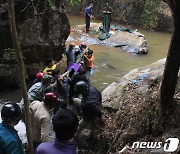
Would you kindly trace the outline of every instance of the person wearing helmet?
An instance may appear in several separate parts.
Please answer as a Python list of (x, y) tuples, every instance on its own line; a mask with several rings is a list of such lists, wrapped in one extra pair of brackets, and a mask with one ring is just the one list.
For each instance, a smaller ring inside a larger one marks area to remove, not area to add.
[(36, 78), (33, 82), (33, 86), (36, 82), (37, 83), (42, 81), (42, 78), (44, 74), (42, 72), (38, 72), (36, 75)]
[(19, 106), (15, 103), (10, 102), (6, 102), (3, 106), (1, 112), (2, 123), (0, 123), (0, 154), (22, 154), (24, 153), (23, 150), (22, 142), (19, 137), (16, 130), (15, 131), (14, 126), (18, 123), (21, 118), (21, 110)]
[(79, 122), (77, 116), (71, 111), (73, 110), (68, 109), (64, 108), (66, 109), (60, 109), (55, 115), (52, 120), (53, 129), (55, 133), (56, 137), (56, 139), (52, 142), (47, 142), (41, 143), (38, 147), (35, 152), (35, 154), (40, 154), (44, 153), (49, 154), (76, 154), (76, 145), (73, 140), (73, 138), (78, 128), (78, 126)]
[(50, 113), (49, 113), (58, 103), (58, 97), (55, 93), (51, 92), (45, 94), (44, 101), (40, 102), (41, 101), (33, 101), (30, 106), (31, 115), (32, 127), (32, 133), (34, 149), (36, 149), (38, 145), (42, 142), (49, 142), (50, 140), (49, 134), (50, 132)]
[(70, 80), (69, 78), (69, 86), (70, 84), (69, 93), (69, 100), (70, 104), (73, 104), (72, 99), (74, 97), (78, 97), (76, 92), (74, 90), (74, 85), (79, 81), (84, 81), (88, 83), (89, 85), (90, 83), (90, 82), (88, 78), (85, 74), (86, 74), (86, 69), (80, 68), (77, 73), (74, 74)]
[(87, 69), (90, 73), (90, 75), (93, 75), (94, 69), (93, 71), (94, 65), (94, 60), (93, 51), (92, 50), (88, 50), (87, 54), (84, 55), (85, 63), (86, 67), (86, 71)]
[(74, 86), (74, 90), (78, 93), (82, 95), (82, 100), (78, 98), (74, 98), (73, 101), (74, 105), (79, 108), (80, 107), (82, 114), (82, 118), (83, 118), (80, 123), (80, 130), (86, 126), (89, 122), (92, 124), (99, 122), (103, 124), (102, 122), (103, 122), (101, 110), (102, 103), (101, 105), (102, 99), (101, 93), (96, 89), (96, 88), (84, 81), (78, 81)]

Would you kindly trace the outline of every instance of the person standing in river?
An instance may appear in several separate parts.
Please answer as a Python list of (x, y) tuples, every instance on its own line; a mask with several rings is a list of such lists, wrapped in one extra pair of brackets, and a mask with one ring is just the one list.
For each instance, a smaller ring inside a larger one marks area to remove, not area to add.
[(106, 4), (103, 11), (104, 16), (103, 21), (103, 29), (105, 33), (108, 33), (110, 28), (110, 19), (111, 21), (110, 17), (112, 13), (112, 9), (109, 4), (110, 3), (106, 3)]
[(85, 17), (86, 29), (86, 33), (89, 33), (90, 29), (89, 31), (90, 25), (90, 19), (95, 19), (93, 15), (92, 17), (92, 13), (93, 3), (92, 3), (86, 8), (85, 13)]
[(86, 70), (89, 71), (91, 77), (93, 75), (94, 71), (94, 60), (93, 51), (92, 50), (88, 50), (87, 54), (84, 55), (85, 64), (86, 66)]

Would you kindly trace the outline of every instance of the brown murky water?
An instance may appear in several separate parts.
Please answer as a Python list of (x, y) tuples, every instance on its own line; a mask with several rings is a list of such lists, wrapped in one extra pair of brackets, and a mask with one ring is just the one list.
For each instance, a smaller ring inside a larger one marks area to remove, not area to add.
[[(166, 57), (171, 37), (171, 34), (156, 32), (151, 32), (140, 29), (138, 29), (139, 32), (145, 35), (146, 39), (148, 43), (148, 49), (149, 53), (146, 55), (136, 55), (129, 53), (127, 53), (117, 48), (105, 46), (95, 45), (89, 45), (90, 48), (94, 51), (95, 59), (95, 72), (91, 79), (93, 83), (98, 89), (102, 91), (104, 89), (119, 77), (121, 77), (127, 73), (131, 70), (135, 68), (144, 66)], [(12, 92), (8, 92), (1, 94), (0, 95), (0, 99), (15, 101), (19, 101), (21, 97), (20, 90), (16, 90)], [(83, 17), (75, 16), (71, 16), (69, 17), (71, 25), (74, 26), (78, 24), (84, 24), (84, 19)], [(102, 22), (98, 20), (94, 22)], [(131, 27), (135, 29), (137, 28), (135, 27)], [(115, 25), (121, 25), (119, 24), (115, 23), (117, 24)]]

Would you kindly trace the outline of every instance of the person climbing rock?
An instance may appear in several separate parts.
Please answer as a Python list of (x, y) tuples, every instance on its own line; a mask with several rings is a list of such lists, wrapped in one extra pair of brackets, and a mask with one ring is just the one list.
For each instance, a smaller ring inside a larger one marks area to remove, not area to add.
[(86, 29), (86, 33), (89, 33), (90, 29), (89, 31), (90, 25), (90, 19), (95, 19), (93, 15), (92, 14), (93, 3), (92, 3), (86, 8), (85, 13), (85, 17)]

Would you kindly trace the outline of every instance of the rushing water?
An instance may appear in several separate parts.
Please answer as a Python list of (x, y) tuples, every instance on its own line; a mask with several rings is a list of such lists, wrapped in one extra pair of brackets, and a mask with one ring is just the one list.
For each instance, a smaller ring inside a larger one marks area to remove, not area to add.
[[(95, 45), (89, 45), (90, 48), (94, 51), (95, 59), (95, 73), (92, 77), (91, 79), (93, 83), (98, 89), (102, 91), (104, 89), (119, 77), (121, 77), (131, 70), (135, 68), (144, 66), (166, 57), (171, 37), (171, 34), (155, 32), (150, 32), (145, 30), (139, 29), (137, 30), (141, 33), (144, 34), (148, 44), (148, 51), (149, 51), (147, 55), (136, 55), (129, 53), (127, 53), (123, 51), (118, 48), (105, 46)], [(0, 94), (0, 99), (7, 100), (15, 101), (19, 101), (21, 97), (21, 95), (20, 90), (14, 90), (16, 91), (6, 92)], [(74, 16), (70, 16), (70, 22), (72, 26), (74, 26), (78, 24), (84, 24), (84, 18), (82, 17)], [(100, 22), (98, 20), (94, 22)], [(135, 29), (137, 28), (135, 27), (131, 27)], [(115, 23), (117, 24), (115, 25), (121, 25), (119, 24)]]

